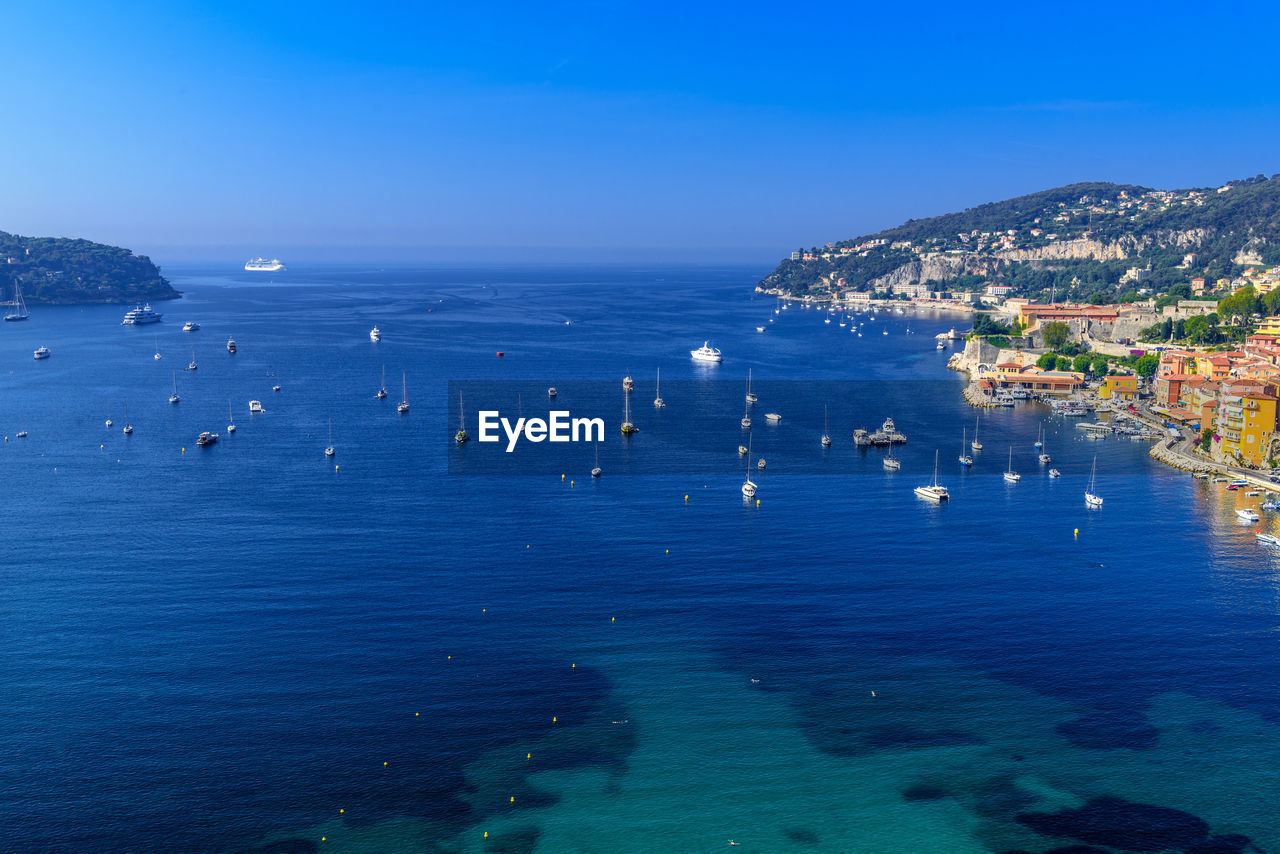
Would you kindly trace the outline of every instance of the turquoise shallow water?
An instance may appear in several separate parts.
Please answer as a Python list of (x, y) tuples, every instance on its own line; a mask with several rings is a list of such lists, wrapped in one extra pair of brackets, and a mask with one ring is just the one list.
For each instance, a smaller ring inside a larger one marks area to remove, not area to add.
[[(1104, 850), (1235, 850), (1280, 848), (1275, 802), (1278, 562), (1233, 517), (1243, 497), (1150, 463), (1144, 443), (1087, 440), (1034, 404), (984, 415), (985, 456), (967, 473), (953, 463), (960, 432), (973, 418), (931, 337), (956, 322), (947, 316), (866, 320), (877, 331), (860, 339), (813, 313), (751, 298), (756, 270), (729, 268), (299, 268), (270, 281), (204, 269), (169, 271), (185, 295), (155, 328), (121, 328), (118, 307), (48, 308), (0, 335), (1, 464), (9, 500), (0, 519), (0, 673), (4, 680), (0, 786), (9, 807), (0, 846), (13, 851), (714, 851), (875, 851), (1043, 851), (1087, 841)], [(645, 382), (661, 367), (668, 409), (636, 411), (642, 432), (626, 447), (611, 428), (605, 440), (606, 477), (591, 483), (588, 456), (540, 473), (465, 475), (478, 447), (455, 448), (450, 381), (481, 388)], [(751, 367), (764, 411), (785, 400), (784, 427), (756, 437), (769, 456), (758, 508), (741, 502), (736, 412), (721, 430), (681, 401), (728, 399)], [(892, 415), (909, 435), (902, 474), (885, 474), (878, 451), (855, 451), (848, 434)], [(928, 507), (911, 495), (939, 448), (952, 504)], [(1063, 479), (1044, 478), (1030, 447), (1041, 423)], [(1106, 508), (1087, 513), (1080, 494), (1096, 453)], [(193, 447), (199, 430), (224, 430), (229, 398), (240, 430), (206, 451)], [(727, 353), (709, 373), (686, 355), (706, 338)], [(825, 455), (815, 440), (826, 404), (836, 445)], [(1000, 480), (1012, 445), (1025, 480), (1013, 487)], [(412, 411), (395, 416), (399, 372), (407, 373)], [(371, 399), (385, 363), (391, 399)], [(136, 434), (119, 434), (125, 398)], [(331, 418), (337, 459), (322, 456)], [(1134, 828), (1164, 848), (1135, 847)], [(182, 403), (167, 404), (176, 368)], [(199, 371), (182, 372), (194, 346)]]

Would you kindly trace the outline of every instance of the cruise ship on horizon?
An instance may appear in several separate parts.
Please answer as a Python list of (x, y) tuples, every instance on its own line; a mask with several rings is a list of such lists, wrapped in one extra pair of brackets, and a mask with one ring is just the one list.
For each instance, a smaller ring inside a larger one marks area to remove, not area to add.
[(278, 259), (267, 259), (260, 257), (246, 261), (244, 268), (246, 271), (273, 272), (281, 271), (286, 269), (284, 264)]
[(127, 312), (122, 322), (122, 325), (140, 325), (157, 322), (161, 321), (162, 315), (153, 311), (148, 303), (143, 306), (135, 308)]

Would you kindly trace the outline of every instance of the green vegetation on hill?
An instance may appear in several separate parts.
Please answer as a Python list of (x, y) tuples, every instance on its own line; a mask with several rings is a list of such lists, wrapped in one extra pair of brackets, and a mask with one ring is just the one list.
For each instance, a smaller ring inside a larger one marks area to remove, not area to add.
[(0, 299), (12, 300), (15, 284), (20, 286), (24, 300), (29, 304), (120, 303), (172, 299), (181, 296), (160, 273), (159, 269), (148, 257), (136, 255), (127, 249), (72, 238), (32, 238), (0, 232)]
[(1096, 302), (1136, 301), (1143, 290), (1157, 294), (1201, 276), (1210, 284), (1239, 275), (1246, 267), (1280, 265), (1280, 176), (1258, 176), (1219, 187), (1169, 191), (1110, 183), (1078, 183), (926, 219), (911, 220), (895, 228), (796, 253), (801, 257), (785, 260), (759, 284), (762, 290), (795, 295), (826, 295), (838, 290), (883, 290), (906, 284), (929, 284), (938, 290), (977, 290), (988, 284), (1011, 286), (1017, 295)]

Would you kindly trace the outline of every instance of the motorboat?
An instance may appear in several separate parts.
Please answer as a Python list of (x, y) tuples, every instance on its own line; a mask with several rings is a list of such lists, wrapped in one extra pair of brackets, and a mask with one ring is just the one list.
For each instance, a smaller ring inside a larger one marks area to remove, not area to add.
[(1258, 531), (1255, 535), (1257, 541), (1263, 544), (1280, 547), (1280, 537)]
[(745, 456), (748, 454), (748, 450), (747, 446), (738, 445), (738, 456)]
[(779, 413), (765, 413), (765, 419), (767, 423), (775, 424), (780, 422), (782, 417)]
[(382, 333), (376, 325), (370, 330), (369, 336), (372, 342), (377, 342), (381, 341)]
[(34, 349), (34, 360), (41, 360), (51, 357), (51, 352), (49, 348), (42, 346)]
[(938, 452), (935, 452), (935, 466), (933, 482), (929, 485), (919, 486), (915, 487), (914, 492), (918, 497), (935, 502), (939, 502), (949, 500), (949, 493), (946, 487), (937, 483), (938, 459)]
[(195, 444), (200, 447), (205, 447), (217, 443), (219, 436), (215, 433), (204, 431), (206, 432), (201, 432)]
[(260, 401), (256, 400), (249, 400), (249, 410), (251, 414), (260, 414), (265, 412)]
[(1234, 511), (1239, 520), (1251, 523), (1259, 521), (1260, 517), (1256, 511), (1250, 508), (1245, 508)]
[(709, 346), (709, 342), (705, 342), (702, 347), (690, 351), (692, 359), (696, 361), (712, 363), (719, 363), (723, 361), (721, 351), (717, 348), (713, 348)]
[(764, 470), (766, 467), (766, 461), (763, 457), (758, 460), (756, 465), (758, 470)]
[(183, 325), (182, 330), (184, 332), (190, 332), (197, 331), (201, 328), (199, 324), (192, 321), (188, 321)]
[(547, 396), (552, 399), (556, 398), (558, 393), (556, 387), (550, 387), (547, 391)]
[(142, 325), (161, 321), (162, 315), (153, 311), (149, 303), (142, 306), (136, 307), (126, 313), (122, 321), (122, 325)]
[(1048, 473), (1049, 478), (1058, 478), (1062, 476), (1059, 470), (1055, 468), (1051, 468)]
[(237, 346), (235, 340), (229, 336), (226, 346), (227, 351), (232, 354), (237, 353)]

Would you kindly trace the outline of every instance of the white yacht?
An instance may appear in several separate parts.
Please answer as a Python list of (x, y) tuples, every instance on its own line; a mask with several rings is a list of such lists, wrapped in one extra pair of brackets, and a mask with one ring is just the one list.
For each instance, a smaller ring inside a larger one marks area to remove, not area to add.
[(757, 469), (763, 471), (766, 467), (766, 461), (762, 456), (757, 462)]
[(381, 339), (381, 333), (378, 327), (375, 325), (371, 330), (369, 334), (371, 341), (375, 342), (379, 342)]
[(746, 456), (749, 451), (747, 446), (738, 445), (738, 456)]
[(206, 447), (216, 443), (219, 437), (218, 434), (207, 431), (201, 432), (195, 443), (198, 447)]
[(1263, 544), (1274, 546), (1280, 546), (1280, 537), (1258, 531), (1255, 535), (1258, 541)]
[(780, 422), (782, 417), (779, 413), (765, 413), (765, 419), (767, 423), (775, 424)]
[(1096, 494), (1096, 454), (1092, 465), (1090, 479), (1085, 495), (1085, 502), (1087, 507), (1101, 507), (1103, 504), (1103, 499)]
[(946, 345), (942, 342), (938, 342), (936, 346), (936, 349), (940, 351), (946, 349)]
[(713, 348), (709, 346), (709, 342), (704, 342), (703, 346), (695, 350), (691, 350), (690, 353), (693, 360), (702, 362), (719, 363), (723, 361), (721, 351), (717, 348)]
[(1260, 517), (1258, 513), (1254, 510), (1249, 508), (1236, 510), (1237, 517), (1242, 521), (1251, 523), (1259, 521)]
[(935, 466), (933, 482), (931, 485), (919, 486), (914, 489), (914, 493), (919, 497), (936, 502), (940, 502), (949, 499), (949, 493), (946, 487), (937, 483), (938, 459), (938, 453), (936, 450), (935, 455)]
[(1018, 473), (1012, 470), (1012, 449), (1010, 446), (1009, 461), (1009, 468), (1003, 475), (1003, 477), (1006, 482), (1015, 483), (1021, 481), (1021, 475)]
[(183, 324), (182, 331), (185, 332), (189, 332), (198, 331), (200, 328), (200, 324), (192, 321), (189, 321)]
[(278, 259), (266, 259), (262, 257), (258, 257), (250, 260), (245, 263), (244, 268), (247, 271), (260, 272), (274, 272), (281, 271), (286, 269), (285, 265)]
[(235, 354), (237, 351), (237, 346), (235, 340), (231, 337), (229, 337), (226, 346), (227, 351), (231, 354)]
[(251, 414), (260, 414), (265, 412), (260, 401), (256, 400), (249, 400), (249, 410)]
[(153, 311), (149, 303), (128, 311), (122, 321), (122, 325), (142, 325), (161, 321), (162, 315)]
[(552, 399), (556, 398), (558, 393), (556, 387), (549, 387), (547, 391), (547, 396)]
[(51, 356), (51, 352), (49, 348), (42, 346), (34, 349), (34, 359), (37, 360), (47, 359)]

